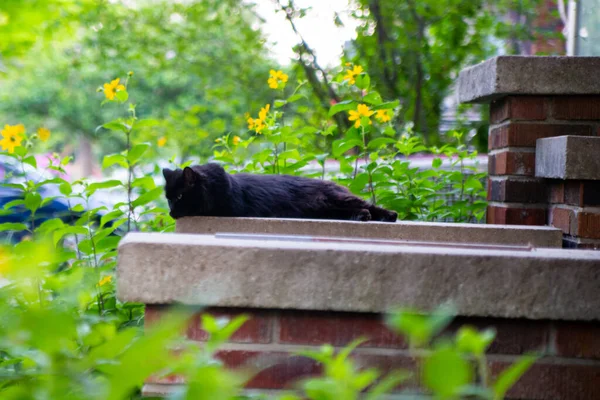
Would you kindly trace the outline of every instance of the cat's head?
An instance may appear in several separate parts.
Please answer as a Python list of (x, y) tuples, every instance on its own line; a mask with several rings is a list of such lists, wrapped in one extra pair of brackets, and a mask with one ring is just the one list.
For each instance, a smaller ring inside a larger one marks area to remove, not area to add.
[(195, 216), (204, 215), (207, 202), (207, 196), (202, 174), (189, 167), (182, 169), (171, 170), (165, 167), (162, 172), (166, 182), (165, 187), (165, 193), (170, 209), (170, 216), (175, 219), (187, 216)]

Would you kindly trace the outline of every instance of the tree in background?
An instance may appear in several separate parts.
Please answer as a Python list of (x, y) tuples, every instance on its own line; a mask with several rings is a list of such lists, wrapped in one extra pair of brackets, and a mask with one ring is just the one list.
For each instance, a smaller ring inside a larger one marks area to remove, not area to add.
[[(97, 2), (94, 7), (79, 7), (77, 18), (78, 26), (73, 37), (54, 36), (51, 44), (39, 38), (28, 43), (34, 49), (24, 56), (5, 62), (8, 71), (0, 83), (4, 89), (0, 95), (0, 119), (51, 127), (57, 149), (74, 145), (73, 136), (81, 138), (78, 151), (80, 158), (91, 158), (91, 143), (99, 143), (96, 152), (102, 154), (119, 148), (121, 144), (104, 138), (103, 131), (95, 128), (113, 117), (108, 110), (99, 110), (96, 101), (88, 95), (100, 84), (126, 75), (130, 70), (135, 72), (131, 82), (136, 88), (137, 114), (154, 120), (133, 133), (149, 140), (156, 140), (168, 132), (168, 145), (175, 147), (184, 160), (191, 155), (206, 156), (212, 153), (211, 144), (215, 138), (229, 131), (245, 131), (244, 113), (260, 106), (268, 96), (266, 81), (272, 63), (268, 58), (260, 31), (254, 27), (258, 21), (251, 8), (237, 0), (202, 0), (186, 2), (161, 1), (141, 2), (134, 8), (122, 3)], [(59, 20), (60, 15), (50, 14)], [(26, 15), (37, 15), (32, 11)]]
[[(535, 13), (540, 0), (468, 0), (358, 0), (350, 3), (354, 8), (353, 17), (361, 20), (356, 39), (349, 43), (346, 49), (346, 58), (367, 69), (378, 90), (384, 98), (399, 99), (402, 108), (398, 116), (398, 124), (411, 123), (415, 132), (422, 134), (428, 143), (437, 143), (443, 100), (448, 96), (460, 70), (498, 53), (500, 45), (504, 52), (512, 53), (518, 48), (517, 44), (535, 38), (535, 29), (531, 23), (531, 18)], [(337, 101), (336, 87), (318, 64), (310, 47), (303, 40), (299, 32), (298, 61), (318, 95), (319, 103), (326, 104)], [(296, 6), (293, 0), (277, 0), (278, 7), (283, 11), (295, 31), (294, 20), (303, 17), (307, 11)], [(342, 23), (336, 18), (336, 23)]]

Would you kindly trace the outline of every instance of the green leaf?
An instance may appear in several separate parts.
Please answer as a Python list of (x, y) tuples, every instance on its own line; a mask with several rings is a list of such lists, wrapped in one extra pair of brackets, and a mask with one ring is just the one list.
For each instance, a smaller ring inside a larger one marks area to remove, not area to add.
[(99, 252), (104, 252), (114, 250), (118, 247), (118, 244), (121, 239), (121, 237), (120, 236), (116, 236), (112, 235), (114, 236), (109, 236), (104, 238), (100, 240), (96, 243), (96, 251)]
[(37, 163), (36, 159), (33, 155), (27, 157), (22, 160), (23, 162), (35, 168), (37, 168)]
[(60, 193), (64, 195), (64, 196), (68, 196), (72, 194), (72, 187), (70, 183), (68, 182), (63, 182), (63, 183), (59, 185), (59, 189)]
[(122, 185), (121, 181), (117, 180), (109, 180), (107, 181), (91, 183), (86, 189), (86, 193), (89, 197), (90, 196), (98, 190), (103, 189), (108, 189), (120, 186)]
[(276, 108), (280, 108), (286, 105), (288, 103), (284, 100), (282, 100), (278, 99), (274, 101), (274, 107)]
[(0, 183), (1, 186), (4, 187), (16, 189), (23, 191), (25, 188), (23, 184), (19, 183)]
[(500, 400), (504, 398), (506, 393), (527, 371), (535, 362), (538, 357), (531, 355), (526, 355), (522, 357), (515, 363), (502, 372), (493, 386), (495, 396), (494, 400)]
[(129, 160), (130, 165), (135, 165), (136, 163), (151, 146), (149, 144), (145, 143), (141, 143), (136, 145), (131, 148), (127, 156), (128, 161)]
[(368, 143), (368, 148), (371, 149), (378, 149), (388, 144), (395, 143), (396, 143), (396, 140), (392, 138), (386, 137), (379, 137), (372, 140)]
[(442, 159), (436, 157), (436, 158), (433, 159), (432, 164), (432, 168), (439, 168), (442, 164)]
[(425, 385), (436, 394), (443, 398), (450, 398), (458, 395), (463, 387), (471, 383), (473, 375), (473, 371), (470, 363), (456, 350), (448, 346), (444, 346), (436, 350), (430, 355), (426, 359), (423, 366), (423, 381)]
[(39, 208), (42, 202), (42, 199), (40, 194), (35, 192), (31, 192), (26, 194), (24, 202), (25, 207), (33, 213), (35, 213)]
[(374, 110), (391, 109), (397, 108), (400, 104), (401, 103), (397, 100), (390, 102), (385, 102), (373, 107)]
[(344, 139), (340, 139), (332, 142), (332, 153), (334, 157), (338, 158), (351, 149), (355, 147), (363, 147), (363, 142), (359, 140), (353, 139), (348, 140)]
[(135, 207), (141, 206), (150, 203), (150, 202), (155, 200), (159, 197), (160, 197), (163, 192), (163, 189), (159, 187), (152, 190), (142, 195), (132, 202), (132, 206)]
[(77, 204), (70, 209), (74, 212), (83, 212), (85, 209), (83, 205), (81, 204)]
[(22, 199), (16, 199), (5, 204), (3, 208), (5, 209), (3, 210), (8, 210), (17, 206), (20, 206), (25, 204), (25, 201)]
[(123, 215), (123, 211), (119, 210), (114, 210), (104, 215), (100, 218), (100, 226), (102, 229), (106, 223), (121, 217)]
[(104, 169), (108, 168), (113, 165), (117, 164), (123, 167), (124, 168), (128, 168), (127, 159), (124, 155), (120, 154), (112, 154), (104, 157), (102, 164), (102, 168)]
[(119, 102), (123, 103), (127, 101), (129, 97), (128, 94), (128, 93), (126, 90), (116, 91), (116, 98)]
[(356, 108), (356, 102), (352, 100), (347, 100), (338, 103), (332, 106), (329, 111), (328, 116), (331, 117), (336, 114), (340, 112)]
[(430, 315), (427, 315), (414, 310), (406, 309), (394, 311), (388, 318), (388, 325), (398, 332), (403, 334), (408, 337), (412, 345), (417, 346), (421, 346), (427, 343), (436, 335), (444, 329), (451, 321), (456, 313), (454, 307), (448, 306), (441, 306)]
[(142, 176), (144, 177), (140, 177), (133, 180), (131, 186), (134, 187), (140, 187), (145, 189), (148, 190), (154, 189), (156, 186), (154, 179), (150, 176)]
[(489, 329), (479, 332), (471, 326), (465, 326), (460, 328), (456, 336), (456, 343), (459, 350), (466, 353), (472, 354), (478, 357), (482, 356), (493, 341), (495, 337), (495, 332), (493, 329)]
[(362, 73), (356, 77), (356, 85), (359, 89), (366, 90), (370, 87), (370, 78), (368, 74), (366, 73)]
[[(131, 129), (131, 126), (125, 123), (121, 120), (117, 120), (112, 121), (102, 125), (103, 128), (113, 131), (120, 131), (126, 133)], [(119, 92), (116, 94), (120, 93), (122, 92)]]
[(381, 396), (391, 391), (404, 381), (412, 375), (410, 373), (403, 371), (393, 371), (384, 378), (380, 380), (378, 384), (369, 391), (364, 400), (377, 400), (381, 398)]
[(22, 223), (3, 223), (1, 224), (0, 225), (0, 232), (9, 231), (19, 231), (28, 230), (28, 226)]
[(292, 103), (297, 101), (305, 97), (303, 94), (298, 93), (289, 97), (287, 100), (288, 103)]
[(61, 219), (57, 218), (54, 218), (43, 222), (36, 230), (36, 232), (46, 233), (56, 231), (56, 230), (64, 228), (65, 224), (64, 223)]
[(380, 94), (377, 92), (371, 92), (362, 98), (363, 103), (364, 102), (373, 105), (378, 105), (382, 103), (382, 99)]

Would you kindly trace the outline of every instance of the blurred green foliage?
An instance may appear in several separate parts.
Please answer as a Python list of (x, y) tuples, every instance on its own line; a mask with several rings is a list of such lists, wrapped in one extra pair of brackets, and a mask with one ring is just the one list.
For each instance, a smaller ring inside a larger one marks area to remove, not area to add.
[[(170, 141), (182, 155), (207, 155), (206, 138), (210, 144), (214, 137), (232, 129), (243, 127), (243, 113), (258, 105), (257, 100), (267, 96), (266, 75), (270, 65), (261, 32), (252, 27), (259, 21), (250, 8), (239, 1), (204, 0), (195, 2), (137, 2), (138, 6), (128, 7), (125, 3), (97, 1), (94, 7), (80, 7), (72, 37), (60, 35), (51, 41), (36, 40), (26, 57), (4, 59), (7, 72), (0, 80), (3, 89), (0, 94), (0, 119), (9, 122), (18, 121), (31, 125), (46, 125), (54, 132), (54, 147), (62, 150), (73, 145), (73, 136), (83, 136), (100, 143), (99, 155), (120, 148), (122, 144), (95, 132), (94, 128), (113, 116), (110, 109), (100, 108), (88, 94), (97, 88), (99, 82), (109, 81), (132, 70), (138, 75), (135, 99), (139, 114), (160, 120), (160, 131), (168, 132)], [(39, 14), (57, 24), (63, 20), (62, 14)], [(30, 23), (26, 22), (18, 28), (24, 34), (29, 32)], [(161, 133), (157, 129), (152, 132), (155, 138)]]

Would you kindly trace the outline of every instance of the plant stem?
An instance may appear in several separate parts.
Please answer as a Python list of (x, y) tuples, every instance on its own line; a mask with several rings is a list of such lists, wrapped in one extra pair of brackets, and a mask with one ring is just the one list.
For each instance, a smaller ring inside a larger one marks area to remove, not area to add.
[(126, 134), (126, 146), (128, 174), (127, 191), (127, 205), (128, 209), (127, 224), (127, 232), (131, 232), (132, 205), (131, 199), (132, 191), (132, 181), (133, 167), (129, 160), (129, 155), (131, 146), (130, 137), (132, 129), (129, 129)]

